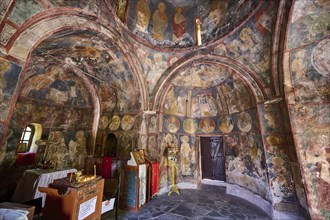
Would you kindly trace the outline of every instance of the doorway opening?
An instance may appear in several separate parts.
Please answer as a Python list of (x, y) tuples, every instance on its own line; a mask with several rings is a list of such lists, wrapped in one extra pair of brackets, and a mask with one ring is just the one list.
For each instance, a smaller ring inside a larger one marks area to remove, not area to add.
[(220, 136), (212, 137), (200, 137), (201, 160), (201, 167), (202, 177), (203, 181), (205, 179), (213, 181), (220, 181), (225, 182), (226, 180), (225, 167), (225, 157), (223, 143), (223, 138), (224, 137)]
[(117, 138), (113, 133), (109, 133), (106, 138), (104, 146), (103, 155), (105, 156), (116, 157), (117, 151)]

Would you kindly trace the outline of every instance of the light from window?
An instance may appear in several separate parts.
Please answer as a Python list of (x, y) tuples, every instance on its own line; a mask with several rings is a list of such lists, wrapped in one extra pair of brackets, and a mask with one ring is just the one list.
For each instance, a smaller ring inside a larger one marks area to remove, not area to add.
[(26, 126), (23, 131), (20, 141), (20, 143), (26, 143), (26, 144), (29, 148), (29, 146), (31, 142), (32, 137), (33, 139), (33, 130), (31, 126)]

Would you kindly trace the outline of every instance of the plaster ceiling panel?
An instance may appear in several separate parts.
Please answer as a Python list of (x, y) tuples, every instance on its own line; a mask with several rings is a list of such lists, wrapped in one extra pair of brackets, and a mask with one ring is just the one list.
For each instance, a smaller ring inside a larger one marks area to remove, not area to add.
[(160, 46), (182, 48), (190, 47), (196, 45), (196, 18), (199, 18), (201, 25), (202, 43), (209, 43), (218, 39), (224, 36), (243, 22), (246, 17), (256, 9), (260, 1), (254, 0), (165, 0), (161, 1), (151, 0), (122, 0), (116, 2), (116, 4), (111, 6), (117, 17), (119, 22), (121, 22), (139, 39), (153, 46)]

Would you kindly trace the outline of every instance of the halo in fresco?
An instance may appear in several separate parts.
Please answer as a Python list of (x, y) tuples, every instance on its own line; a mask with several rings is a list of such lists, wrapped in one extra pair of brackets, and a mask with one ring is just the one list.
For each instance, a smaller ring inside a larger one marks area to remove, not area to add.
[(120, 117), (116, 115), (113, 115), (111, 119), (110, 126), (109, 124), (109, 129), (113, 131), (118, 129), (120, 125)]
[(218, 124), (219, 128), (222, 132), (227, 133), (231, 132), (233, 130), (234, 124), (232, 118), (229, 116), (224, 116), (220, 118), (219, 117)]
[(267, 143), (271, 146), (279, 146), (281, 143), (281, 138), (276, 135), (269, 135), (266, 139)]
[(190, 118), (186, 118), (188, 119), (185, 119), (183, 123), (183, 127), (184, 131), (190, 134), (194, 134), (196, 131), (198, 127), (197, 123), (194, 119)]
[(315, 69), (322, 75), (327, 77), (328, 76), (330, 75), (330, 63), (329, 59), (330, 43), (330, 39), (325, 39), (322, 41), (317, 45), (315, 47), (312, 52), (311, 59), (312, 64)]
[(205, 118), (203, 119), (202, 119), (199, 125), (199, 128), (203, 131), (201, 132), (208, 133), (213, 132), (215, 128), (215, 122), (210, 118)]
[(166, 121), (166, 126), (169, 132), (170, 131), (172, 133), (173, 133), (177, 132), (180, 128), (180, 122), (178, 118), (174, 116), (170, 116)]
[(122, 119), (121, 123), (121, 127), (122, 129), (128, 131), (126, 130), (130, 130), (133, 127), (134, 123), (134, 117), (133, 117), (130, 115), (125, 115)]
[(107, 116), (101, 116), (99, 120), (99, 124), (98, 126), (100, 130), (103, 130), (107, 128), (109, 124), (109, 120)]
[(249, 113), (245, 112), (241, 112), (238, 116), (237, 123), (237, 125), (240, 130), (244, 132), (247, 132), (251, 130), (252, 126), (252, 119)]

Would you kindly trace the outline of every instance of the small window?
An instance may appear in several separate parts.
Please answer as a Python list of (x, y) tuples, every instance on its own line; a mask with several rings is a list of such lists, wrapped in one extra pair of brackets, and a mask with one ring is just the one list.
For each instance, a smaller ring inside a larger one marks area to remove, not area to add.
[(21, 139), (20, 140), (20, 144), (24, 144), (28, 147), (27, 148), (26, 150), (28, 151), (31, 145), (34, 133), (35, 130), (33, 125), (29, 125), (25, 127), (22, 133)]

